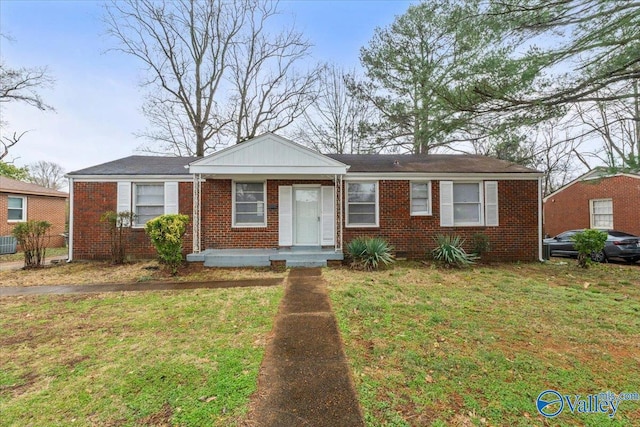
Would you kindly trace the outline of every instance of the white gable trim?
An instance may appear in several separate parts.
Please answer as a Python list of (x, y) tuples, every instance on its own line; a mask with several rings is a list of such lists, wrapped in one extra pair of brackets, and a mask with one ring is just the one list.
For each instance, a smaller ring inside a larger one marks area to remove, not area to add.
[(227, 148), (195, 161), (189, 165), (189, 172), (210, 175), (293, 175), (297, 174), (306, 175), (338, 175), (346, 173), (348, 166), (322, 154), (287, 139), (271, 133), (267, 133), (250, 140)]
[(633, 174), (627, 173), (616, 173), (612, 174), (598, 175), (598, 170), (594, 169), (582, 175), (553, 192), (543, 198), (543, 202), (546, 202), (549, 198), (553, 197), (568, 188), (579, 182), (603, 180), (608, 178), (620, 176), (637, 179), (640, 179), (640, 175)]

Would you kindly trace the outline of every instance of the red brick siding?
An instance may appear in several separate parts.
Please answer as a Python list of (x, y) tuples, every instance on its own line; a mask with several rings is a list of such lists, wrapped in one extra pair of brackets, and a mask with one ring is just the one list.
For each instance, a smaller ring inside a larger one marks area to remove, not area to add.
[(333, 181), (305, 181), (283, 180), (267, 180), (267, 227), (237, 228), (232, 227), (232, 180), (209, 180), (202, 184), (202, 226), (203, 248), (275, 248), (279, 245), (278, 222), (278, 186), (290, 186), (298, 183), (311, 184), (318, 184), (326, 186), (333, 186)]
[[(117, 182), (74, 182), (74, 200), (73, 255), (74, 259), (110, 259), (110, 243), (108, 229), (99, 219), (104, 212), (116, 210)], [(152, 258), (156, 256), (156, 252), (143, 228), (127, 228), (125, 237), (127, 246), (126, 254), (132, 258)], [(192, 217), (192, 185), (188, 182), (179, 182), (179, 212)], [(190, 221), (184, 239), (184, 255), (190, 253), (192, 248), (192, 226)]]
[(52, 225), (49, 231), (49, 240), (47, 247), (62, 247), (65, 243), (65, 239), (61, 234), (65, 232), (66, 214), (67, 199), (59, 197), (14, 194), (0, 193), (0, 236), (11, 235), (13, 229), (17, 223), (8, 221), (8, 196), (27, 197), (27, 220), (43, 220), (48, 221)]
[(613, 209), (613, 225), (615, 229), (640, 236), (640, 179), (624, 176), (615, 176), (596, 180), (581, 181), (577, 182), (549, 198), (544, 204), (544, 233), (549, 235), (554, 236), (566, 230), (590, 227), (590, 210), (589, 201), (595, 199), (612, 199)]
[(379, 181), (380, 220), (378, 228), (344, 228), (344, 245), (354, 238), (360, 236), (378, 236), (387, 239), (395, 248), (398, 254), (414, 258), (424, 258), (435, 246), (434, 237), (440, 234), (459, 235), (466, 240), (466, 248), (470, 251), (473, 234), (482, 233), (488, 236), (491, 246), (491, 252), (485, 255), (485, 259), (516, 260), (535, 260), (538, 256), (538, 188), (537, 181), (498, 181), (499, 227), (454, 227), (444, 228), (440, 227), (439, 205), (439, 181), (432, 181), (432, 216), (410, 216), (410, 181), (393, 181)]
[[(538, 181), (498, 181), (500, 227), (456, 227), (444, 229), (440, 228), (439, 207), (439, 181), (432, 181), (432, 216), (410, 216), (409, 211), (410, 204), (409, 181), (379, 181), (380, 226), (376, 228), (343, 228), (345, 244), (356, 236), (380, 236), (389, 240), (399, 254), (421, 258), (434, 247), (433, 237), (439, 234), (455, 234), (467, 239), (467, 247), (474, 233), (484, 233), (489, 237), (492, 249), (487, 258), (506, 260), (536, 260), (538, 253)], [(309, 184), (333, 185), (333, 181), (267, 180), (267, 227), (237, 228), (232, 227), (232, 180), (208, 180), (202, 184), (202, 248), (278, 248), (278, 187), (282, 185)], [(89, 183), (75, 182), (74, 187), (75, 194), (74, 207), (74, 257), (80, 259), (109, 258), (109, 247), (107, 231), (99, 221), (100, 215), (106, 211), (115, 209), (116, 183)], [(156, 255), (143, 231), (134, 229), (128, 231), (129, 253), (138, 257), (147, 257)], [(191, 183), (180, 183), (180, 212), (191, 216), (192, 202)], [(191, 227), (185, 239), (185, 254), (191, 251)]]

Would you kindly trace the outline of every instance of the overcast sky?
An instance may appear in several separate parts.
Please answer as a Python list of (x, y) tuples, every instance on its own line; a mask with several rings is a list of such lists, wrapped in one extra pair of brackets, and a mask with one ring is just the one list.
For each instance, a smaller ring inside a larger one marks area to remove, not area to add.
[[(140, 62), (121, 53), (107, 51), (115, 45), (115, 41), (106, 35), (102, 17), (102, 2), (86, 0), (54, 1), (0, 0), (0, 33), (11, 37), (12, 41), (0, 37), (0, 55), (5, 64), (13, 68), (22, 67), (47, 66), (56, 82), (54, 88), (41, 91), (46, 102), (54, 106), (56, 112), (41, 112), (32, 107), (12, 104), (2, 110), (2, 119), (11, 122), (7, 130), (29, 131), (4, 160), (14, 161), (20, 167), (43, 159), (59, 163), (68, 172), (134, 154), (142, 142), (132, 134), (144, 128), (147, 122), (140, 112), (143, 92), (137, 87), (143, 72)], [(279, 4), (285, 18), (295, 22), (297, 28), (305, 34), (314, 45), (314, 58), (318, 61), (330, 61), (349, 67), (358, 65), (359, 48), (369, 41), (376, 27), (389, 25), (397, 15), (404, 13), (411, 2), (399, 0), (358, 1), (354, 0), (284, 0)]]

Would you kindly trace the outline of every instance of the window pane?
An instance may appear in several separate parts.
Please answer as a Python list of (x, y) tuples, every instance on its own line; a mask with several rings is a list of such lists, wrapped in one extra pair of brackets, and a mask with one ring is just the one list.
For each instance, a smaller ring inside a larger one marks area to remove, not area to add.
[(375, 213), (369, 214), (367, 213), (365, 214), (349, 212), (348, 220), (349, 224), (358, 224), (371, 225), (375, 224)]
[(421, 212), (428, 212), (428, 200), (426, 199), (415, 199), (415, 197), (412, 201), (411, 210), (412, 213)]
[(375, 204), (350, 204), (349, 208), (349, 212), (351, 213), (362, 214), (364, 213), (369, 214), (374, 214), (375, 216)]
[(22, 209), (9, 209), (8, 212), (8, 220), (21, 220), (23, 219), (22, 214)]
[(453, 188), (454, 203), (480, 203), (480, 195), (479, 184), (475, 183), (454, 183)]
[(236, 183), (236, 202), (249, 202), (264, 201), (264, 187), (263, 183)]
[(135, 186), (136, 190), (136, 205), (164, 205), (164, 184), (138, 184)]
[(375, 183), (348, 183), (348, 202), (375, 202)]
[(428, 198), (428, 184), (426, 183), (411, 183), (412, 198)]
[(480, 210), (478, 204), (455, 204), (454, 207), (454, 223), (478, 223), (480, 220)]
[(236, 223), (243, 224), (252, 223), (256, 223), (260, 224), (264, 223), (264, 215), (262, 214), (246, 213), (236, 213)]
[(23, 200), (22, 198), (12, 197), (8, 197), (8, 208), (11, 209), (19, 209), (21, 210), (23, 206)]

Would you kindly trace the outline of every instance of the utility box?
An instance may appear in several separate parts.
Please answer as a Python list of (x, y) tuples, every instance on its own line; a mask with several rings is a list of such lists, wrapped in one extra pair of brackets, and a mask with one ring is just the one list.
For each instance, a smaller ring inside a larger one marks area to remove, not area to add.
[(17, 239), (12, 236), (0, 236), (0, 254), (11, 254), (16, 253), (17, 249)]
[(545, 243), (543, 243), (542, 246), (542, 256), (543, 260), (549, 260), (551, 256), (551, 248), (549, 244)]

